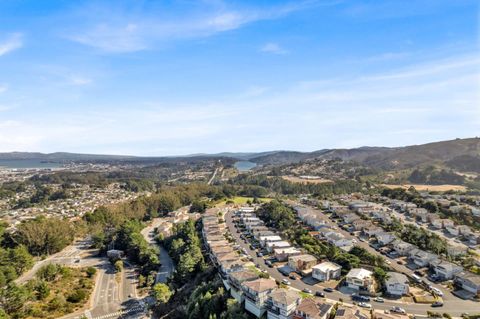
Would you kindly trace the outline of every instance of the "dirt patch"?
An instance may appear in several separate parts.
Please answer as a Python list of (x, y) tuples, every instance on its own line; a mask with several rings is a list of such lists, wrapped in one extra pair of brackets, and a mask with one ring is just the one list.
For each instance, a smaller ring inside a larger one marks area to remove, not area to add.
[(328, 179), (324, 179), (315, 177), (305, 177), (287, 176), (282, 176), (282, 178), (288, 181), (295, 183), (311, 184), (315, 184), (332, 183), (333, 181)]
[(410, 184), (381, 184), (381, 186), (386, 187), (391, 189), (398, 188), (402, 188), (407, 189), (411, 187), (412, 186), (418, 191), (446, 191), (450, 190), (457, 191), (466, 191), (467, 187), (460, 185), (451, 185), (447, 184), (439, 185), (430, 185)]

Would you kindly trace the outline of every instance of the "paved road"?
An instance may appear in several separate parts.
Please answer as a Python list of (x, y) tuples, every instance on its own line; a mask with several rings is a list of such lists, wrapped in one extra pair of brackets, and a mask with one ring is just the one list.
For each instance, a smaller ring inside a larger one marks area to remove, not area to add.
[(219, 168), (216, 168), (213, 174), (207, 183), (209, 185), (212, 183), (216, 176), (219, 170)]
[(155, 228), (159, 226), (162, 222), (162, 218), (154, 218), (150, 225), (143, 229), (141, 232), (144, 237), (149, 244), (154, 246), (158, 248), (159, 252), (159, 259), (161, 264), (156, 277), (156, 283), (166, 283), (168, 279), (175, 269), (173, 261), (168, 254), (167, 250), (163, 246), (159, 245), (155, 239)]
[[(441, 308), (433, 308), (428, 305), (417, 304), (413, 303), (400, 303), (397, 301), (386, 300), (385, 303), (379, 303), (373, 302), (372, 306), (376, 309), (384, 310), (389, 309), (393, 306), (399, 306), (405, 309), (407, 313), (421, 315), (426, 315), (427, 311), (437, 311), (442, 313), (447, 312), (454, 316), (459, 316), (465, 312), (472, 314), (480, 312), (480, 303), (471, 301), (467, 301), (456, 298), (452, 300), (449, 298), (445, 298), (445, 305)], [(240, 238), (240, 234), (236, 232), (235, 226), (233, 223), (233, 212), (227, 212), (225, 216), (227, 226), (238, 244), (242, 247), (246, 249), (250, 256), (254, 257), (254, 263), (258, 264), (262, 270), (266, 270), (271, 277), (279, 281), (285, 278), (276, 268), (270, 268), (265, 265), (264, 259), (256, 256), (256, 251), (250, 249), (248, 244), (244, 243)], [(311, 289), (314, 292), (319, 291), (323, 291), (323, 286), (319, 284), (313, 286), (306, 283), (301, 280), (291, 280), (291, 287), (301, 290), (305, 288)], [(338, 291), (335, 291), (331, 293), (326, 293), (327, 297), (327, 300), (337, 301), (341, 299), (347, 302), (350, 300), (350, 296), (344, 294)], [(405, 267), (404, 271), (411, 271)], [(372, 248), (365, 244), (367, 249)], [(400, 266), (397, 271), (402, 271)]]
[(90, 250), (91, 242), (87, 240), (78, 240), (73, 244), (65, 248), (61, 251), (35, 263), (31, 269), (15, 280), (18, 285), (34, 278), (38, 270), (42, 267), (51, 263), (60, 264), (75, 267), (85, 267), (99, 265), (100, 260), (97, 256), (99, 250), (91, 249)]

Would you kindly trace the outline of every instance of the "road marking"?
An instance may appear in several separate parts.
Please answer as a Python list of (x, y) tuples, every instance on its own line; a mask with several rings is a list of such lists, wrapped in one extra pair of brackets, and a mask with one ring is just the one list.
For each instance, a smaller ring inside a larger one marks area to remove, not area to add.
[(100, 316), (92, 318), (90, 319), (102, 319), (111, 318), (119, 316), (133, 312), (140, 311), (144, 312), (144, 308), (140, 306), (126, 310), (122, 310), (112, 313), (107, 314)]

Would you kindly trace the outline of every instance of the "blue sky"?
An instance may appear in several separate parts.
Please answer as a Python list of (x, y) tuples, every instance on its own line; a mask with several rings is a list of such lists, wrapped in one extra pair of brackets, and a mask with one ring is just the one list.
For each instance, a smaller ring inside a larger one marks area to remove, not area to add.
[(115, 154), (158, 155), (287, 149), (303, 151), (337, 147), (396, 146), (480, 135), (480, 8), (477, 0), (347, 1), (338, 0), (252, 1), (189, 0), (173, 1), (74, 1), (0, 0), (0, 151), (60, 151)]

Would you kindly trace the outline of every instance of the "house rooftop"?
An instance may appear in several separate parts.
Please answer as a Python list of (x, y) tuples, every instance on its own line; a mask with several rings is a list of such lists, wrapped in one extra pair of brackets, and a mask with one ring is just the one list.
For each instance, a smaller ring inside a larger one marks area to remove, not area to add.
[(311, 319), (320, 318), (324, 317), (327, 312), (332, 308), (331, 304), (317, 302), (314, 298), (304, 298), (299, 305), (296, 310), (305, 314)]
[(341, 269), (341, 266), (335, 263), (328, 261), (321, 263), (314, 266), (313, 269), (319, 269), (320, 271), (335, 270)]
[(244, 285), (251, 290), (252, 290), (258, 293), (276, 288), (277, 286), (275, 281), (271, 279), (270, 279), (261, 278), (256, 280), (245, 282)]
[(408, 277), (403, 274), (395, 272), (388, 272), (386, 281), (387, 285), (390, 284), (408, 284), (409, 282)]
[(368, 270), (361, 268), (353, 268), (348, 272), (347, 277), (352, 277), (360, 279), (363, 279), (368, 278), (372, 276), (372, 272)]
[(279, 288), (281, 289), (277, 289), (270, 294), (270, 298), (275, 302), (284, 305), (289, 305), (293, 304), (297, 302), (297, 300), (301, 298), (298, 292), (291, 290), (283, 288)]

